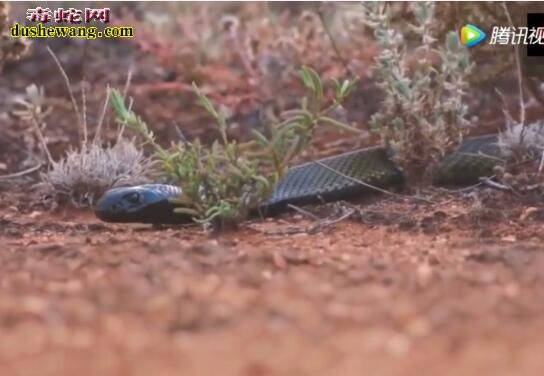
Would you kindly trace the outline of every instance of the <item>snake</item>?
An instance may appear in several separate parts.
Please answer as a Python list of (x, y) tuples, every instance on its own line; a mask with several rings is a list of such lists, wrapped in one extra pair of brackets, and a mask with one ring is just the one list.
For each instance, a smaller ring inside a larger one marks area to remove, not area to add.
[[(388, 148), (377, 146), (357, 150), (298, 165), (290, 168), (273, 188), (271, 194), (255, 211), (265, 215), (274, 215), (287, 210), (293, 206), (313, 205), (342, 200), (349, 201), (388, 188), (401, 188), (405, 183), (405, 173), (394, 163)], [(109, 190), (98, 200), (94, 210), (97, 217), (106, 222), (126, 223), (171, 224), (184, 223), (192, 220), (189, 216), (175, 212), (176, 205), (171, 201), (182, 194), (182, 188), (174, 185), (156, 183), (114, 188)], [(496, 134), (467, 138), (452, 152), (448, 154), (440, 161), (432, 174), (432, 182), (436, 185), (469, 185), (478, 183), (481, 178), (492, 176), (494, 167), (504, 163)]]

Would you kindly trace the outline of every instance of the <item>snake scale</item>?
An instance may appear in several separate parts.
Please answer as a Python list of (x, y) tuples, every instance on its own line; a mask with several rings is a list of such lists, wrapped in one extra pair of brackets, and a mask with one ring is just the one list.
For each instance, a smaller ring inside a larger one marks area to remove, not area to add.
[[(404, 173), (389, 159), (387, 150), (381, 147), (371, 147), (292, 167), (275, 186), (270, 196), (258, 211), (267, 215), (278, 213), (286, 209), (288, 205), (304, 205), (350, 199), (362, 196), (376, 190), (372, 187), (385, 188), (404, 185)], [(131, 222), (161, 224), (170, 224), (190, 221), (189, 217), (174, 213), (174, 206), (169, 199), (181, 195), (181, 188), (164, 184), (145, 184), (136, 186), (115, 188), (107, 191), (97, 203), (95, 210), (97, 217), (108, 222)], [(466, 185), (478, 182), (479, 178), (492, 175), (493, 167), (502, 162), (497, 135), (487, 135), (467, 139), (452, 153), (444, 157), (433, 174), (433, 183), (439, 185)]]

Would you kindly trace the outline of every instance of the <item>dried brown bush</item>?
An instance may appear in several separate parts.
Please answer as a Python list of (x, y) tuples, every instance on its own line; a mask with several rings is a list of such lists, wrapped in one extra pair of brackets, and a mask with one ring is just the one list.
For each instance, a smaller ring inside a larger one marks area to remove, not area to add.
[(151, 160), (145, 156), (142, 150), (138, 148), (133, 140), (121, 139), (111, 147), (106, 147), (96, 144), (74, 150), (69, 150), (64, 158), (53, 162), (49, 171), (42, 175), (50, 190), (56, 197), (59, 202), (68, 200), (77, 206), (91, 206), (107, 189), (118, 186), (139, 184), (149, 182), (147, 175), (151, 167)]

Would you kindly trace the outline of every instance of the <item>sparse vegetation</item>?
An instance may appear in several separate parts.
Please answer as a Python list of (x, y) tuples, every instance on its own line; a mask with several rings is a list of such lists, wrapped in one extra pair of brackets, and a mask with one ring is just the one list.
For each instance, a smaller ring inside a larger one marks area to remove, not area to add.
[[(70, 93), (79, 131), (80, 143), (78, 148), (71, 148), (67, 151), (66, 156), (57, 161), (53, 159), (49, 150), (44, 132), (47, 126), (46, 119), (53, 109), (45, 105), (46, 99), (44, 89), (32, 84), (26, 88), (25, 98), (15, 101), (19, 108), (12, 113), (22, 120), (31, 123), (47, 160), (42, 164), (48, 166), (48, 170), (40, 175), (48, 193), (53, 195), (60, 202), (68, 201), (77, 206), (91, 206), (107, 189), (121, 185), (130, 185), (147, 182), (153, 163), (133, 141), (119, 136), (113, 146), (104, 146), (99, 133), (104, 117), (100, 116), (96, 129), (95, 137), (90, 141), (87, 123), (85, 91), (82, 92), (82, 102), (83, 112), (80, 112), (68, 78), (56, 56), (52, 54), (63, 76)], [(106, 101), (102, 116), (107, 107)]]
[(374, 70), (379, 87), (386, 93), (381, 110), (372, 116), (370, 125), (395, 152), (395, 159), (409, 172), (414, 172), (419, 176), (426, 171), (427, 167), (441, 158), (449, 150), (459, 142), (468, 122), (466, 118), (467, 106), (464, 101), (464, 95), (467, 87), (466, 76), (471, 70), (467, 49), (461, 45), (455, 32), (447, 33), (445, 46), (438, 46), (433, 31), (437, 22), (434, 15), (434, 2), (410, 3), (415, 23), (409, 25), (409, 30), (418, 37), (417, 47), (413, 46), (405, 31), (391, 28), (387, 3), (363, 3), (366, 24), (372, 28), (381, 50), (377, 57)]
[[(293, 107), (300, 96), (304, 95), (296, 81), (297, 71), (302, 66), (311, 66), (326, 79), (342, 76), (348, 67), (352, 76), (362, 76), (366, 74), (369, 60), (374, 50), (363, 30), (358, 4), (343, 4), (342, 8), (328, 4), (306, 3), (256, 3), (245, 6), (237, 4), (214, 4), (204, 3), (194, 4), (171, 3), (153, 6), (153, 11), (146, 12), (142, 20), (127, 15), (123, 22), (133, 24), (139, 31), (139, 37), (128, 40), (141, 50), (156, 57), (160, 65), (168, 70), (176, 78), (168, 85), (173, 91), (176, 87), (183, 91), (192, 81), (196, 81), (209, 98), (222, 104), (232, 114), (242, 114), (271, 105), (281, 111)], [(370, 48), (358, 48), (363, 45)], [(329, 32), (324, 26), (326, 22)]]
[(40, 145), (42, 151), (46, 157), (48, 163), (51, 163), (53, 160), (49, 151), (43, 131), (46, 126), (46, 118), (52, 109), (46, 107), (45, 100), (45, 95), (43, 87), (39, 87), (34, 84), (32, 84), (26, 87), (24, 98), (18, 99), (14, 101), (19, 108), (14, 111), (13, 114), (32, 126)]
[[(506, 103), (504, 95), (497, 90), (498, 93), (505, 104), (505, 108), (503, 112), (506, 119), (506, 128), (499, 135), (499, 144), (502, 154), (511, 161), (513, 160), (517, 161), (533, 159), (539, 155), (541, 160), (537, 176), (541, 173), (544, 162), (544, 124), (541, 120), (527, 125), (526, 120), (527, 114), (524, 87), (524, 76), (521, 62), (519, 46), (515, 45), (513, 51), (514, 51), (517, 81), (518, 85), (519, 119), (516, 121), (509, 112)], [(506, 18), (510, 24), (513, 24), (513, 18), (505, 2), (501, 3)], [(537, 94), (534, 99), (540, 100)]]
[(246, 215), (249, 210), (258, 206), (266, 197), (275, 183), (281, 178), (289, 164), (311, 141), (316, 127), (327, 124), (353, 132), (359, 131), (330, 117), (329, 113), (339, 107), (354, 85), (354, 81), (333, 82), (333, 100), (327, 104), (321, 79), (315, 71), (309, 68), (305, 68), (300, 71), (300, 78), (310, 95), (301, 99), (300, 108), (284, 113), (284, 119), (281, 123), (271, 126), (269, 136), (254, 130), (254, 140), (244, 143), (239, 143), (228, 137), (226, 119), (214, 106), (195, 84), (194, 88), (199, 103), (215, 121), (220, 138), (209, 147), (205, 146), (198, 140), (182, 143), (169, 150), (164, 149), (155, 140), (153, 133), (144, 121), (132, 111), (128, 110), (120, 93), (114, 89), (111, 94), (111, 103), (120, 123), (125, 125), (142, 136), (155, 149), (155, 158), (159, 163), (167, 180), (182, 187), (184, 193), (177, 202), (179, 206), (177, 212), (191, 215), (195, 220), (204, 223), (213, 223), (219, 226), (235, 222)]

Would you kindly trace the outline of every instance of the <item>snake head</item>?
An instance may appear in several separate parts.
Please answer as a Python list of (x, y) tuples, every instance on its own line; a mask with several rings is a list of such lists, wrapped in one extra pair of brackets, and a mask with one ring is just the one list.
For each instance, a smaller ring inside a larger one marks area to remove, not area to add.
[(179, 188), (171, 186), (155, 184), (148, 184), (139, 186), (115, 188), (107, 191), (98, 201), (95, 208), (95, 213), (98, 218), (107, 222), (122, 222), (127, 223), (131, 222), (144, 223), (166, 223), (171, 222), (176, 223), (182, 220), (173, 214), (173, 205), (169, 199), (178, 195), (182, 192)]

